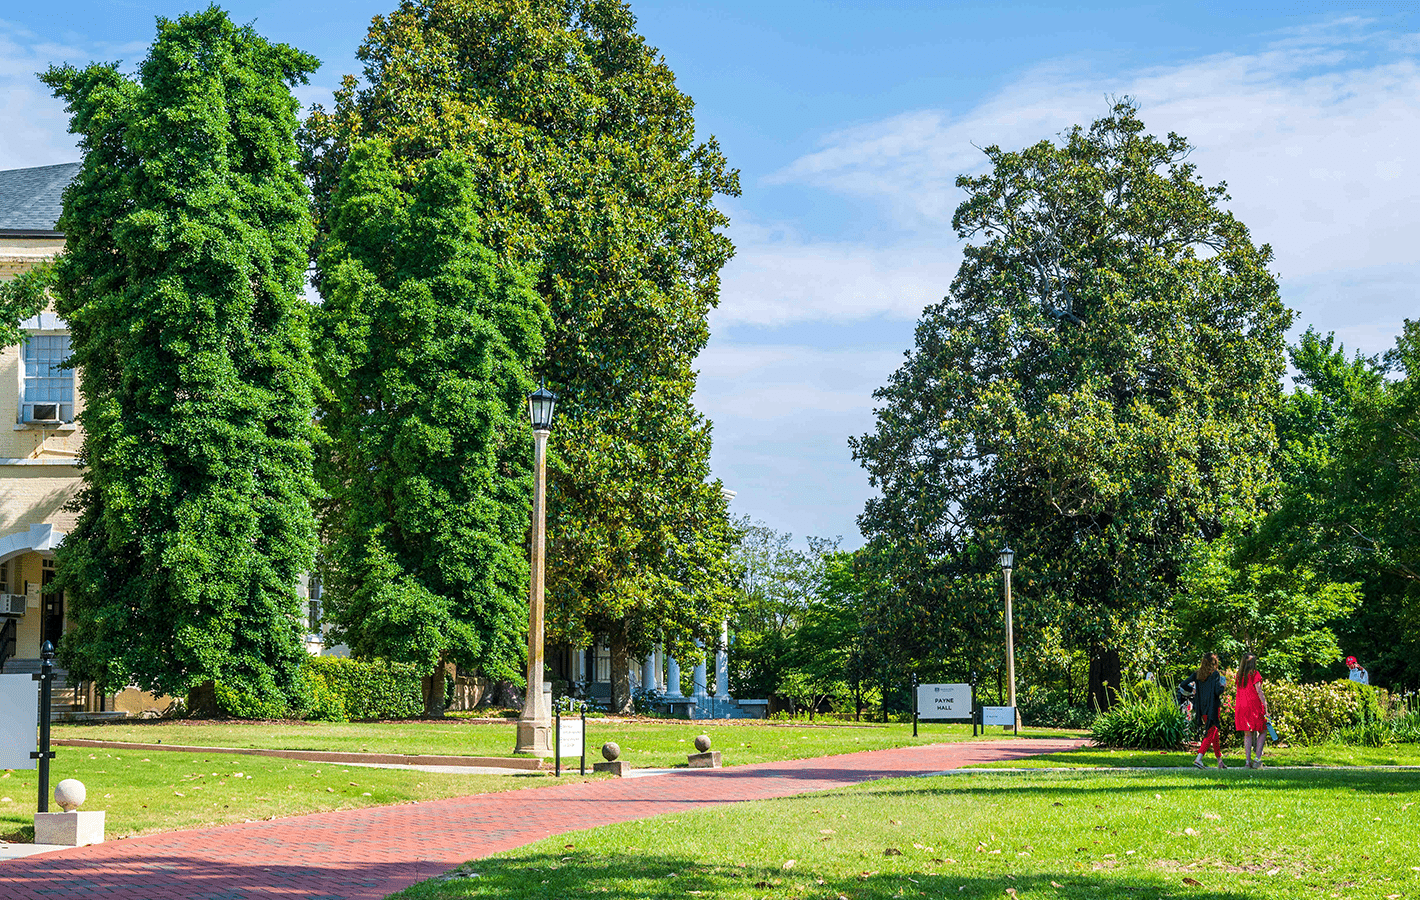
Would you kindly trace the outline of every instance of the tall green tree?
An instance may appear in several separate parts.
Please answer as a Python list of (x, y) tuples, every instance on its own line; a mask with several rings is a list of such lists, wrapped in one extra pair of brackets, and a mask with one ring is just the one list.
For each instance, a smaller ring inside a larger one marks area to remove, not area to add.
[(925, 607), (914, 619), (964, 616), (954, 585), (994, 571), (994, 548), (1007, 540), (1017, 549), (1017, 630), (1057, 626), (1065, 644), (1089, 653), (1091, 693), (1105, 707), (1121, 678), (1121, 651), (1143, 645), (1141, 625), (1158, 622), (1194, 542), (1219, 536), (1229, 512), (1254, 508), (1259, 487), (1269, 482), (1285, 332), (1291, 320), (1269, 271), (1270, 248), (1254, 246), (1244, 225), (1224, 209), (1225, 187), (1202, 184), (1188, 162), (1185, 138), (1147, 136), (1135, 105), (1126, 99), (1091, 125), (1016, 152), (986, 147), (990, 172), (956, 182), (968, 195), (954, 215), (954, 230), (970, 243), (947, 298), (924, 311), (909, 358), (878, 393), (877, 429), (851, 443), (882, 496), (869, 502), (859, 522), (872, 543), (901, 562), (893, 572), (903, 596)]
[(214, 7), (173, 20), (159, 18), (156, 39), (134, 78), (121, 73), (116, 64), (50, 68), (42, 77), (66, 103), (84, 155), (81, 171), (66, 191), (60, 225), (68, 242), (56, 265), (56, 309), (72, 328), (72, 363), (82, 372), (84, 485), (76, 501), (79, 520), (57, 554), (74, 627), (62, 640), (61, 655), (73, 674), (112, 690), (133, 682), (148, 690), (178, 694), (212, 681), (265, 700), (291, 695), (305, 628), (295, 583), (312, 562), (314, 546), (312, 451), (314, 377), (302, 283), (312, 231), (294, 138), (298, 105), (290, 90), (319, 65), (313, 57), (234, 24)]
[(1283, 468), (1289, 475), (1280, 488), (1275, 507), (1241, 549), (1244, 562), (1314, 568), (1333, 580), (1360, 584), (1364, 599), (1353, 614), (1339, 617), (1334, 625), (1343, 652), (1361, 657), (1377, 683), (1405, 685), (1420, 679), (1420, 578), (1420, 407), (1420, 322), (1407, 320), (1394, 348), (1383, 359), (1347, 354), (1331, 335), (1324, 338), (1309, 330), (1291, 353), (1297, 389), (1289, 395), (1279, 421)]
[(479, 197), (483, 237), (502, 260), (538, 269), (536, 285), (554, 320), (537, 373), (563, 396), (553, 433), (548, 560), (549, 635), (584, 647), (597, 633), (611, 641), (616, 706), (629, 708), (628, 662), (663, 641), (682, 658), (699, 654), (695, 641), (713, 642), (731, 601), (727, 556), (731, 535), (720, 490), (709, 474), (710, 424), (693, 408), (694, 360), (708, 339), (707, 313), (717, 303), (720, 269), (733, 253), (714, 197), (738, 194), (738, 180), (714, 140), (696, 142), (692, 100), (680, 91), (665, 60), (636, 33), (634, 18), (622, 0), (537, 3), (520, 0), (405, 0), (391, 15), (376, 17), (358, 55), (365, 66), (363, 85), (348, 77), (331, 111), (316, 109), (305, 125), (303, 169), (311, 179), (318, 223), (324, 234), (345, 159), (361, 138), (384, 139), (404, 173), (452, 148), (465, 153)]
[(346, 642), (354, 653), (416, 664), (431, 673), (426, 689), (426, 714), (442, 713), (446, 663), (496, 679), (516, 679), (524, 657), (529, 563), (525, 546), (532, 492), (532, 457), (526, 398), (534, 386), (528, 367), (541, 353), (548, 314), (526, 271), (502, 265), (480, 240), (476, 188), (467, 162), (455, 152), (422, 163), (410, 178), (396, 174), (387, 145), (367, 142), (349, 156), (330, 210), (330, 235), (320, 261), (325, 300), (317, 315), (316, 359), (328, 391), (320, 420), (328, 439), (319, 469), (329, 498), (322, 506), (327, 616), (334, 626), (330, 639)]

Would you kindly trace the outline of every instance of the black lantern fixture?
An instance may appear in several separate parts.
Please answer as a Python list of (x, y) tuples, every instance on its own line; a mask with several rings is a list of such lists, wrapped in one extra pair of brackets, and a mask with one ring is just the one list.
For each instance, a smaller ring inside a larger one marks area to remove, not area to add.
[(534, 431), (550, 431), (556, 402), (556, 395), (541, 385), (538, 390), (529, 395), (529, 406), (531, 423)]
[(1004, 571), (1008, 571), (1013, 568), (1014, 552), (1009, 546), (1005, 546), (1000, 550), (998, 555), (1000, 567)]

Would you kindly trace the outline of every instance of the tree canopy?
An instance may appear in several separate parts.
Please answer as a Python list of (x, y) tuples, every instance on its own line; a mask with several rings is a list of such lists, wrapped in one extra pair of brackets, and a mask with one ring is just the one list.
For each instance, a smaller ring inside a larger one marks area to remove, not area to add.
[(1060, 644), (1090, 656), (1092, 694), (1103, 707), (1119, 682), (1120, 652), (1146, 653), (1193, 544), (1219, 536), (1229, 513), (1255, 508), (1260, 488), (1269, 482), (1285, 333), (1292, 317), (1279, 300), (1268, 246), (1254, 246), (1244, 225), (1223, 208), (1226, 187), (1202, 184), (1190, 162), (1185, 138), (1148, 136), (1134, 104), (1126, 99), (1093, 124), (1016, 152), (986, 147), (990, 172), (957, 180), (968, 196), (954, 214), (954, 229), (969, 243), (948, 297), (924, 311), (906, 362), (878, 392), (877, 428), (851, 444), (882, 496), (868, 502), (859, 524), (888, 569), (902, 602), (915, 607), (902, 621), (976, 619), (984, 608), (999, 622), (999, 602), (980, 576), (994, 571), (994, 549), (1007, 540), (1017, 551), (1017, 627), (1025, 643), (1053, 628)]
[(532, 493), (531, 454), (525, 403), (533, 384), (529, 368), (542, 351), (547, 312), (526, 271), (501, 264), (479, 238), (476, 189), (466, 160), (454, 151), (421, 163), (410, 177), (396, 174), (387, 145), (368, 141), (350, 153), (329, 212), (330, 232), (320, 260), (325, 301), (316, 314), (316, 358), (327, 389), (320, 416), (327, 438), (318, 468), (328, 497), (321, 505), (329, 640), (346, 643), (354, 653), (416, 664), (431, 674), (426, 712), (441, 713), (445, 663), (495, 679), (517, 680), (525, 647), (529, 563), (524, 545)]
[(157, 37), (134, 78), (114, 64), (51, 68), (42, 77), (66, 103), (83, 152), (82, 169), (66, 191), (60, 225), (67, 247), (56, 263), (56, 308), (72, 330), (72, 363), (82, 371), (84, 484), (77, 500), (79, 521), (58, 550), (60, 585), (68, 594), (73, 627), (61, 641), (61, 657), (74, 675), (112, 691), (133, 683), (152, 691), (179, 694), (207, 682), (265, 698), (291, 697), (305, 629), (295, 585), (313, 558), (312, 368), (302, 283), (313, 233), (294, 140), (298, 103), (290, 91), (318, 66), (313, 56), (263, 38), (214, 7), (173, 20), (159, 18)]
[(553, 321), (537, 371), (562, 397), (551, 440), (548, 567), (549, 633), (583, 647), (598, 633), (612, 641), (618, 707), (630, 704), (626, 662), (665, 640), (682, 657), (696, 654), (695, 640), (713, 641), (729, 605), (725, 555), (731, 538), (719, 486), (709, 478), (710, 424), (693, 408), (694, 360), (708, 339), (707, 313), (717, 303), (720, 269), (733, 253), (714, 197), (738, 194), (738, 179), (714, 141), (696, 142), (692, 100), (678, 89), (668, 64), (635, 30), (635, 20), (622, 0), (576, 0), (553, 4), (498, 0), (405, 0), (392, 14), (376, 17), (358, 54), (365, 67), (363, 83), (347, 77), (332, 110), (315, 109), (305, 125), (303, 170), (312, 182), (318, 226), (326, 234), (344, 162), (361, 139), (381, 138), (402, 174), (452, 148), (464, 153), (480, 204), (481, 236), (503, 261), (537, 269), (535, 287), (545, 300)]

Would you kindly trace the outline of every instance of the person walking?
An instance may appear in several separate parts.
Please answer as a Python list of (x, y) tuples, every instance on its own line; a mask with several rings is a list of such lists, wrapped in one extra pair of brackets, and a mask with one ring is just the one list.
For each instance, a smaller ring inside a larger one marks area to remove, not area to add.
[(1262, 678), (1257, 669), (1257, 661), (1255, 655), (1247, 654), (1239, 665), (1236, 683), (1235, 714), (1235, 729), (1244, 733), (1243, 741), (1247, 759), (1247, 768), (1261, 769), (1267, 724), (1267, 702), (1261, 686)]
[(1219, 659), (1215, 653), (1210, 652), (1203, 654), (1198, 671), (1184, 684), (1193, 683), (1193, 708), (1195, 721), (1204, 735), (1193, 765), (1200, 769), (1205, 767), (1204, 754), (1210, 747), (1216, 755), (1218, 769), (1226, 769), (1221, 750), (1221, 738), (1219, 733), (1223, 694), (1226, 684), (1219, 670)]

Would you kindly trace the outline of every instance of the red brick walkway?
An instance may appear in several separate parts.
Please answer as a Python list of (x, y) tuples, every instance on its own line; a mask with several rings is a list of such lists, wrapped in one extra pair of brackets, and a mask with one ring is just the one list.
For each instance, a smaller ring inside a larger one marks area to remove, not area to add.
[(787, 796), (849, 785), (878, 778), (919, 775), (981, 762), (1021, 757), (1081, 746), (1078, 741), (1026, 740), (943, 744), (586, 783), (377, 808), (351, 810), (148, 836), (71, 849), (0, 863), (0, 898), (18, 900), (83, 897), (110, 900), (257, 900), (261, 898), (303, 898), (307, 900), (376, 900), (469, 860), (530, 843), (548, 835), (722, 803)]

